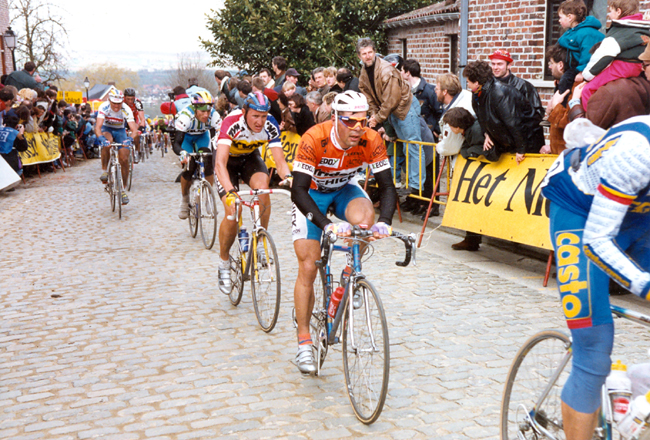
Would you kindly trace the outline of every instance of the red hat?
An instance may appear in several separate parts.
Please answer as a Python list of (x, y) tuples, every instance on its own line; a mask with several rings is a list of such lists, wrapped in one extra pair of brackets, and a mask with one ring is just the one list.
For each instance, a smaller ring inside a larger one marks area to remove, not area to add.
[(509, 63), (512, 63), (513, 61), (508, 51), (503, 49), (498, 49), (492, 54), (488, 57), (490, 60), (497, 59), (503, 60)]

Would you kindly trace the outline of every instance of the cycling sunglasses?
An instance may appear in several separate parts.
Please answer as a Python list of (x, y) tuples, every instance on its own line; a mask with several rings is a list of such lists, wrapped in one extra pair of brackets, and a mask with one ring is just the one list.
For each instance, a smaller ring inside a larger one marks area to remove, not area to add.
[(347, 128), (352, 129), (356, 129), (357, 127), (362, 128), (366, 127), (368, 121), (367, 117), (360, 118), (356, 118), (349, 116), (339, 116), (338, 118)]
[(195, 105), (192, 107), (196, 110), (203, 111), (208, 111), (210, 108), (210, 106), (206, 104), (202, 105)]

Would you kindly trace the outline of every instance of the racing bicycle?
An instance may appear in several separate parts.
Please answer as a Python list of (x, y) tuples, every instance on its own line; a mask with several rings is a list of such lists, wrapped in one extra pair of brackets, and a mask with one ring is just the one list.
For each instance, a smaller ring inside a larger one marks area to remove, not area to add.
[[(117, 143), (110, 143), (110, 155), (107, 168), (108, 178), (107, 182), (104, 187), (110, 198), (111, 209), (114, 213), (117, 205), (118, 218), (122, 218), (122, 195), (124, 191), (121, 168), (118, 157), (118, 149), (124, 145)], [(131, 174), (129, 172), (129, 180)]]
[(212, 152), (195, 152), (187, 155), (194, 158), (196, 165), (189, 192), (189, 206), (190, 208), (188, 217), (190, 232), (194, 239), (200, 226), (202, 240), (204, 245), (208, 250), (212, 248), (214, 244), (217, 232), (217, 220), (218, 212), (217, 203), (213, 187), (205, 178), (205, 156), (212, 156)]

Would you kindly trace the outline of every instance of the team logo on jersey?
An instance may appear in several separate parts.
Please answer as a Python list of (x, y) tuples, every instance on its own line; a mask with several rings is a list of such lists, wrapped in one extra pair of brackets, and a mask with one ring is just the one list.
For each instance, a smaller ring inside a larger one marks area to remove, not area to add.
[(296, 170), (302, 171), (310, 175), (313, 175), (315, 168), (314, 166), (305, 163), (299, 162), (294, 161), (293, 165), (293, 169)]
[(329, 158), (323, 157), (320, 162), (319, 165), (321, 166), (335, 168), (339, 166), (340, 160), (339, 158)]

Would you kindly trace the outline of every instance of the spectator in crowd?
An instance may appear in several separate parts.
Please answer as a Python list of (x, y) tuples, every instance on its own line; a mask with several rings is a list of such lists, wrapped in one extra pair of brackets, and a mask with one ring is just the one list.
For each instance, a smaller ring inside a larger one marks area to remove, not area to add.
[(535, 116), (529, 101), (515, 88), (494, 79), (493, 73), (489, 63), (482, 61), (470, 62), (463, 72), (467, 80), (469, 89), (473, 92), (473, 108), (485, 135), (485, 143), (484, 147), (486, 160), (497, 161), (503, 152), (515, 153), (518, 164), (525, 160), (525, 153), (538, 153), (544, 144), (543, 130)]
[[(344, 90), (338, 85), (336, 77), (337, 75), (337, 70), (335, 66), (330, 66), (324, 70), (324, 74), (326, 83), (328, 88), (328, 93), (333, 91), (340, 93)], [(326, 93), (322, 95), (323, 97)]]
[(0, 127), (0, 131), (3, 135), (0, 135), (0, 154), (3, 158), (12, 168), (17, 174), (22, 175), (22, 166), (19, 155), (19, 152), (23, 152), (27, 150), (28, 146), (27, 142), (24, 137), (24, 127), (20, 125), (18, 116), (14, 115), (8, 115), (4, 121), (4, 127)]
[(320, 107), (322, 103), (322, 97), (320, 93), (316, 91), (308, 93), (305, 99), (306, 104), (312, 114), (315, 124), (323, 122), (328, 119), (323, 119), (321, 114), (319, 113)]
[(2, 126), (4, 116), (10, 108), (15, 98), (13, 92), (7, 87), (0, 90), (0, 126)]
[(289, 108), (291, 109), (293, 118), (295, 122), (297, 133), (302, 136), (308, 129), (315, 125), (312, 113), (307, 106), (303, 97), (299, 94), (294, 94), (289, 100)]
[(285, 81), (285, 83), (282, 87), (282, 89), (281, 93), (288, 97), (288, 98), (292, 96), (296, 91), (296, 85), (289, 81)]
[(297, 130), (289, 104), (290, 104), (289, 97), (283, 93), (280, 93), (278, 97), (278, 103), (281, 109), (281, 115), (280, 130), (292, 132), (297, 133)]
[(220, 69), (215, 71), (215, 80), (218, 84), (218, 88), (217, 97), (221, 96), (223, 94), (228, 94), (229, 92), (228, 83), (230, 79), (231, 75), (228, 71), (222, 70)]
[(610, 82), (620, 78), (629, 78), (638, 77), (643, 70), (638, 58), (644, 50), (645, 46), (642, 36), (650, 37), (650, 30), (646, 26), (641, 27), (634, 23), (630, 23), (630, 20), (643, 20), (643, 15), (639, 11), (639, 0), (608, 0), (608, 16), (612, 22), (607, 31), (607, 36), (592, 55), (582, 74), (584, 80), (589, 82), (583, 88), (581, 96), (583, 108), (588, 110), (588, 100), (597, 89)]
[(450, 130), (449, 125), (444, 123), (444, 114), (451, 109), (458, 107), (465, 109), (475, 116), (472, 104), (472, 93), (466, 90), (463, 90), (459, 79), (456, 75), (450, 73), (446, 73), (438, 76), (435, 88), (436, 94), (438, 101), (442, 106), (442, 119), (441, 133), (436, 148), (437, 153), (443, 156), (454, 156), (459, 153), (464, 140), (462, 136)]
[[(554, 154), (558, 154), (567, 147), (563, 138), (564, 129), (568, 123), (568, 102), (571, 89), (567, 89), (563, 94), (557, 96), (561, 97), (562, 101), (555, 103), (551, 99), (547, 108), (549, 127), (549, 145), (542, 148), (541, 153), (546, 154), (550, 153)], [(555, 81), (555, 92), (559, 87), (559, 83), (565, 70), (567, 55), (567, 50), (557, 44), (548, 48), (547, 53), (547, 60), (549, 69)]]
[(248, 95), (252, 92), (252, 86), (249, 81), (245, 80), (240, 80), (237, 85), (238, 97), (243, 100), (245, 100)]
[(275, 74), (275, 85), (274, 89), (277, 93), (281, 92), (285, 79), (287, 68), (287, 62), (285, 58), (281, 56), (277, 56), (272, 59), (272, 67)]
[(323, 96), (322, 100), (322, 104), (320, 105), (319, 114), (320, 119), (323, 121), (331, 120), (332, 112), (332, 108), (331, 106), (333, 102), (335, 97), (339, 92), (331, 91), (324, 96)]
[(346, 68), (340, 68), (337, 72), (337, 82), (339, 86), (342, 90), (344, 92), (348, 90), (359, 92), (359, 79), (353, 76), (352, 72)]
[(561, 94), (572, 87), (574, 82), (581, 82), (583, 78), (581, 73), (587, 65), (591, 57), (590, 51), (593, 45), (602, 41), (605, 36), (600, 32), (601, 24), (594, 16), (587, 16), (588, 11), (586, 6), (582, 0), (566, 0), (560, 4), (558, 11), (559, 21), (562, 28), (566, 30), (558, 40), (558, 44), (568, 50), (569, 54), (568, 66), (565, 66), (566, 70), (559, 83), (557, 94)]
[(296, 92), (302, 96), (306, 96), (307, 92), (305, 88), (298, 85), (298, 77), (301, 75), (293, 68), (289, 68), (286, 73), (285, 76), (286, 79), (285, 82), (289, 82), (295, 85), (296, 87)]
[(312, 75), (314, 84), (314, 88), (323, 96), (325, 94), (329, 92), (329, 87), (326, 81), (325, 76), (325, 67), (318, 67), (312, 71)]
[(275, 86), (275, 82), (272, 75), (271, 71), (267, 68), (262, 68), (264, 69), (261, 69), (258, 76), (264, 81), (264, 84), (265, 88), (273, 89)]
[(35, 78), (34, 76), (36, 69), (35, 63), (28, 61), (24, 66), (23, 71), (14, 71), (8, 75), (5, 81), (5, 86), (9, 85), (14, 86), (18, 90), (25, 88), (34, 89), (41, 89), (44, 87)]
[(540, 123), (544, 117), (545, 111), (536, 88), (531, 83), (516, 76), (510, 71), (513, 60), (509, 52), (502, 49), (498, 49), (489, 56), (494, 77), (498, 80), (515, 88), (530, 102), (537, 118), (538, 118)]
[(43, 122), (47, 115), (48, 103), (49, 102), (45, 101), (37, 100), (32, 110), (31, 114), (34, 121), (34, 127), (30, 127), (28, 131), (32, 133), (40, 132), (44, 131)]
[[(418, 100), (413, 98), (410, 86), (404, 82), (400, 73), (388, 62), (379, 58), (376, 54), (374, 42), (368, 38), (362, 38), (357, 41), (356, 51), (363, 64), (359, 80), (359, 88), (368, 100), (371, 115), (368, 122), (370, 128), (376, 127), (388, 120), (395, 130), (400, 140), (420, 142), (421, 138), (419, 118), (420, 112), (420, 106)], [(408, 149), (409, 177), (409, 185), (413, 195), (418, 194), (426, 177), (426, 172), (420, 161), (420, 146), (416, 144), (409, 144)]]
[(72, 154), (72, 147), (76, 140), (76, 132), (78, 128), (78, 125), (73, 113), (72, 113), (70, 109), (63, 110), (62, 137), (63, 146), (68, 154)]
[[(647, 45), (645, 51), (639, 56), (645, 73), (639, 77), (618, 79), (602, 86), (591, 96), (589, 109), (585, 112), (580, 101), (585, 83), (582, 83), (576, 87), (569, 103), (569, 122), (579, 117), (585, 117), (595, 124), (604, 129), (608, 129), (612, 126), (633, 116), (646, 115), (650, 113), (650, 74), (650, 45)], [(650, 43), (650, 39), (646, 40)]]
[(272, 89), (264, 87), (264, 80), (259, 77), (253, 79), (252, 84), (252, 91), (254, 92), (259, 91), (269, 98), (271, 108), (269, 112), (277, 121), (281, 121), (281, 110), (277, 102), (278, 97), (278, 93)]

